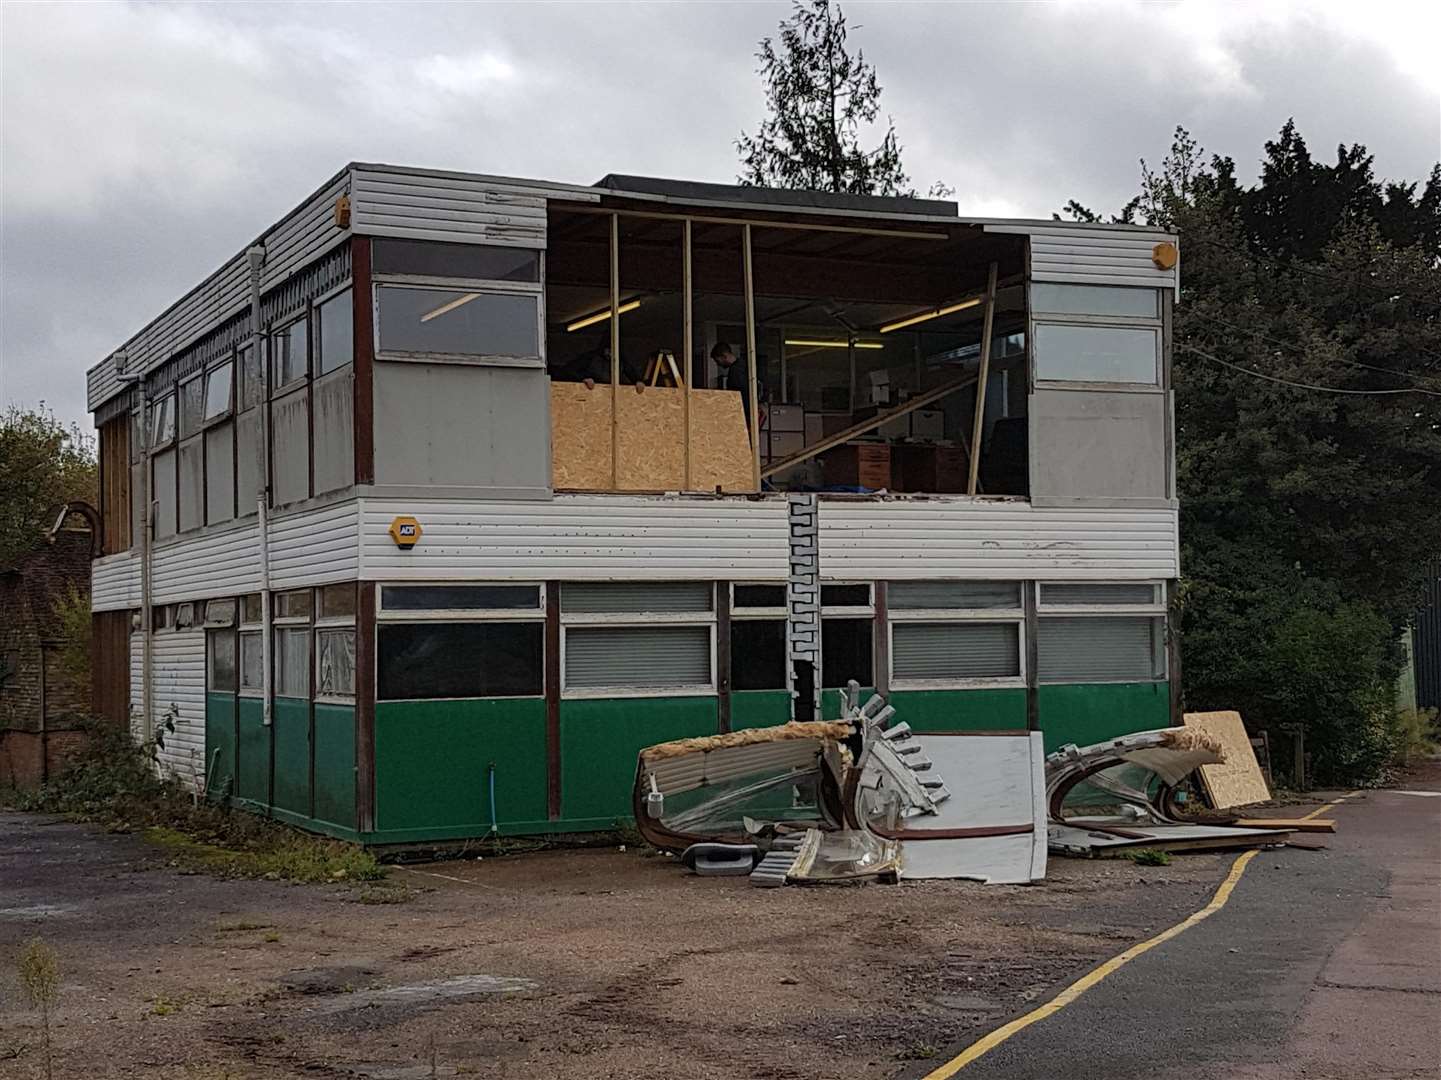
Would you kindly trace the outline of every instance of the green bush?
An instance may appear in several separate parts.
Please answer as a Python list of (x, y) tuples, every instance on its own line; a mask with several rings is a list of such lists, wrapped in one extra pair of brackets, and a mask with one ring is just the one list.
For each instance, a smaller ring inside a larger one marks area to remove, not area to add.
[(1394, 749), (1393, 762), (1397, 767), (1409, 767), (1441, 752), (1441, 726), (1438, 722), (1438, 709), (1413, 709), (1397, 710), (1394, 720)]

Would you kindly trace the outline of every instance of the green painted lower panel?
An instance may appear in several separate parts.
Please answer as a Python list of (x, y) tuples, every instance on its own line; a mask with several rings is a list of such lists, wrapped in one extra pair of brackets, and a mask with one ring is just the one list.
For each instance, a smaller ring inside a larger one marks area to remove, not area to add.
[(1025, 729), (1027, 725), (1026, 692), (1024, 688), (993, 689), (896, 691), (890, 695), (890, 703), (896, 710), (896, 722), (903, 721), (919, 732), (987, 731)]
[(375, 709), (376, 842), (397, 842), (455, 836), (483, 836), (490, 830), (489, 768), (495, 764), (496, 816), (500, 824), (547, 819), (546, 706), (543, 698), (379, 702)]
[(311, 815), (310, 766), (310, 701), (276, 697), (272, 704), (274, 754), (273, 806), (307, 818)]
[(355, 710), (351, 706), (317, 703), (314, 707), (314, 748), (313, 755), (314, 817), (319, 821), (348, 830), (356, 829)]
[(1044, 734), (1047, 753), (1068, 743), (1084, 746), (1124, 734), (1167, 727), (1171, 724), (1170, 686), (1167, 682), (1043, 685), (1038, 688), (1038, 709), (1039, 725)]
[(716, 733), (718, 724), (717, 698), (696, 697), (577, 700), (563, 700), (560, 706), (562, 819), (630, 819), (632, 810), (631, 797), (639, 750), (655, 743)]
[(225, 799), (235, 795), (236, 779), (236, 699), (234, 694), (207, 692), (205, 708), (205, 749), (206, 789), (208, 797), (215, 799)]
[(731, 694), (731, 730), (737, 730), (774, 726), (787, 723), (791, 718), (791, 698), (788, 690), (774, 691), (738, 691)]
[(240, 697), (239, 702), (239, 731), (235, 793), (236, 797), (261, 806), (269, 805), (269, 787), (271, 731), (263, 724), (263, 704), (259, 698)]

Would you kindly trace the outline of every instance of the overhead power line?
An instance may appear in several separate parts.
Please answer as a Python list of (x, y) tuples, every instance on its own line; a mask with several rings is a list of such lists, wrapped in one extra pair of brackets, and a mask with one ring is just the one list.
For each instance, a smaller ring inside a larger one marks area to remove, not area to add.
[(1323, 386), (1283, 378), (1238, 365), (1222, 359), (1196, 347), (1185, 343), (1177, 343), (1174, 348), (1194, 354), (1223, 367), (1271, 382), (1296, 388), (1337, 394), (1357, 396), (1384, 396), (1416, 393), (1441, 398), (1441, 392), (1415, 387), (1391, 389), (1353, 389)]
[[(1268, 335), (1260, 331), (1232, 323), (1217, 316), (1191, 311), (1187, 313), (1189, 318), (1197, 318), (1265, 341), (1290, 350), (1299, 355), (1311, 355), (1304, 346)], [(1426, 376), (1365, 363), (1343, 357), (1337, 357), (1340, 362), (1359, 368), (1370, 370), (1410, 380), (1441, 389), (1441, 380), (1434, 381)], [(1425, 354), (1419, 354), (1418, 358), (1434, 363), (1441, 367), (1441, 357)]]

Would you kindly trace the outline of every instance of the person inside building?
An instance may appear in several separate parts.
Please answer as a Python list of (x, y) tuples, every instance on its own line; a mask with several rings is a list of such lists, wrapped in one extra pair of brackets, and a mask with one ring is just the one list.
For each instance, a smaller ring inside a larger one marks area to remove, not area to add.
[[(593, 389), (597, 384), (608, 385), (611, 379), (612, 355), (608, 331), (592, 348), (583, 352), (568, 363), (560, 366), (552, 372), (552, 378), (559, 381), (584, 383), (588, 389)], [(640, 380), (632, 365), (627, 364), (623, 355), (620, 367), (620, 384), (639, 384)]]
[[(710, 357), (720, 370), (717, 378), (716, 389), (733, 390), (740, 393), (743, 412), (748, 428), (750, 424), (749, 368), (746, 360), (739, 359), (731, 345), (723, 341), (719, 341), (711, 348)], [(758, 400), (763, 401), (764, 387), (758, 386)]]

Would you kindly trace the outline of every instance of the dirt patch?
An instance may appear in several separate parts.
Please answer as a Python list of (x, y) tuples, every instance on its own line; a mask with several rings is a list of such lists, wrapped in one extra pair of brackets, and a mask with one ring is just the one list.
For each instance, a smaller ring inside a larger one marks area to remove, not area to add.
[(56, 1022), (57, 1076), (190, 1078), (417, 1076), (440, 1076), (632, 1078), (639, 1075), (806, 1080), (894, 1075), (956, 1041), (984, 1031), (1129, 942), (1146, 937), (1202, 904), (1221, 874), (1222, 859), (1208, 855), (1179, 856), (1167, 867), (1055, 859), (1044, 884), (995, 888), (955, 882), (760, 890), (739, 879), (692, 877), (671, 859), (631, 850), (559, 851), (395, 869), (390, 880), (412, 894), (401, 904), (358, 903), (356, 886), (299, 886), (180, 873), (141, 840), (22, 815), (0, 815), (0, 909), (12, 913), (0, 919), (0, 1076), (40, 1076), (36, 1019), (10, 994), (19, 944), (38, 933), (60, 953), (63, 980)]

